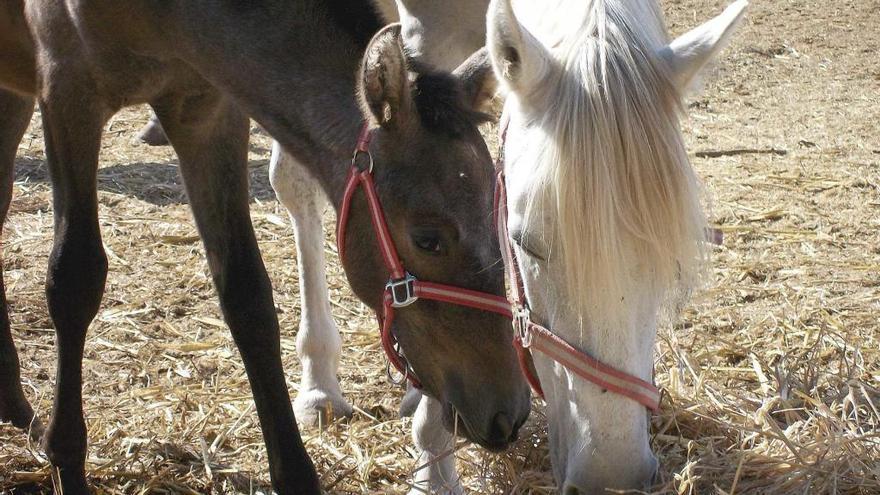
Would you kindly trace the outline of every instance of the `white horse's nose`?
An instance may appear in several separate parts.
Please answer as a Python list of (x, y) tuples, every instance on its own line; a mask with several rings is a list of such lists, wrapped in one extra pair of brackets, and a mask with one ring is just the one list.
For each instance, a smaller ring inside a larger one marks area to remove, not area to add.
[(643, 489), (650, 485), (656, 476), (658, 463), (655, 457), (651, 456), (641, 461), (618, 463), (608, 463), (587, 467), (577, 472), (571, 472), (566, 478), (560, 491), (561, 495), (594, 495), (610, 493), (607, 490), (638, 490)]

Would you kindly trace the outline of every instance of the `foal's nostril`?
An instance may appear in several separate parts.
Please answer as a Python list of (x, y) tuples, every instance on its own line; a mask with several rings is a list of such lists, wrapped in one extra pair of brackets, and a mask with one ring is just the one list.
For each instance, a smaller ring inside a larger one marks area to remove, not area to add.
[(503, 441), (511, 441), (511, 437), (515, 436), (514, 423), (508, 415), (502, 412), (498, 412), (494, 418), (492, 428), (492, 438)]

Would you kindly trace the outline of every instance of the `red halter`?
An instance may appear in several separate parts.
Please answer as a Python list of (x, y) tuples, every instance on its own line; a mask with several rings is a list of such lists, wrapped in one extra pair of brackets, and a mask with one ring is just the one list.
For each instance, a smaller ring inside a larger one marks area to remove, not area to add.
[(660, 401), (660, 390), (652, 384), (607, 365), (569, 344), (548, 329), (532, 321), (517, 260), (508, 237), (506, 195), (503, 155), (503, 145), (506, 135), (506, 123), (502, 119), (501, 149), (496, 167), (497, 177), (495, 196), (495, 214), (497, 230), (509, 286), (509, 301), (512, 309), (515, 334), (514, 341), (522, 370), (533, 389), (543, 398), (544, 394), (538, 378), (534, 373), (530, 364), (530, 349), (539, 351), (568, 369), (580, 377), (610, 391), (634, 400), (655, 412), (659, 411)]
[[(359, 135), (344, 193), (337, 224), (337, 241), (341, 259), (345, 256), (345, 235), (352, 197), (359, 187), (363, 187), (369, 209), (374, 232), (390, 277), (383, 294), (383, 311), (376, 314), (380, 325), (382, 345), (391, 365), (418, 389), (421, 385), (403, 354), (397, 341), (391, 330), (395, 309), (406, 307), (420, 299), (427, 299), (469, 307), (500, 314), (508, 318), (512, 317), (510, 306), (506, 298), (499, 296), (443, 284), (421, 281), (407, 271), (399, 257), (387, 224), (373, 180), (373, 160), (369, 150), (371, 135), (369, 127), (365, 124)], [(363, 169), (358, 166), (357, 159), (362, 154), (367, 156), (369, 163), (368, 168)]]

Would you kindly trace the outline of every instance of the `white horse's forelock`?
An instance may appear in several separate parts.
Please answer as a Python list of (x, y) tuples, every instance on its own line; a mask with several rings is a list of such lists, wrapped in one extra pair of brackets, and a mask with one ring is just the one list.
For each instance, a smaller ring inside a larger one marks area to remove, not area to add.
[(613, 320), (624, 315), (609, 315), (607, 308), (620, 308), (629, 289), (654, 289), (670, 303), (699, 280), (705, 261), (705, 217), (701, 207), (701, 188), (688, 159), (679, 125), (681, 97), (669, 69), (657, 52), (665, 41), (662, 26), (633, 25), (638, 18), (620, 1), (591, 0), (581, 28), (560, 40), (558, 33), (544, 45), (557, 70), (549, 70), (530, 96), (540, 109), (535, 125), (543, 127), (546, 142), (541, 146), (526, 209), (526, 229), (539, 233), (548, 218), (556, 221), (555, 237), (547, 240), (551, 247), (550, 256), (559, 256), (567, 274), (566, 284), (571, 310), (578, 312), (582, 320)]

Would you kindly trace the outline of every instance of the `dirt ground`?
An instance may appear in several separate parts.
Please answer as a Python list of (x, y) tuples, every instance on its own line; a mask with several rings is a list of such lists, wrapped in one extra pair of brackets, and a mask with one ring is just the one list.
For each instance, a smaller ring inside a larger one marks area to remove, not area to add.
[[(726, 233), (724, 245), (713, 250), (713, 276), (674, 326), (661, 328), (656, 357), (657, 382), (665, 391), (663, 411), (652, 420), (653, 445), (662, 465), (656, 494), (880, 493), (880, 241), (880, 61), (880, 0), (755, 0), (733, 44), (706, 77), (703, 93), (688, 99), (689, 117), (682, 123), (694, 165), (704, 179), (713, 223)], [(145, 107), (119, 113), (105, 128), (99, 179), (102, 228), (111, 270), (102, 307), (90, 330), (84, 364), (84, 405), (90, 437), (88, 476), (98, 494), (265, 492), (268, 481), (266, 457), (243, 367), (223, 322), (171, 152), (131, 143), (147, 114)], [(351, 420), (304, 432), (307, 446), (329, 493), (398, 493), (406, 491), (416, 465), (409, 420), (396, 418), (401, 391), (388, 383), (372, 316), (351, 294), (339, 268), (329, 227), (327, 238), (334, 314), (345, 339), (340, 380), (357, 411)], [(19, 148), (13, 204), (3, 234), (3, 261), (13, 329), (29, 399), (44, 419), (49, 416), (54, 379), (54, 335), (45, 304), (43, 284), (52, 231), (52, 208), (38, 113)], [(293, 342), (300, 314), (292, 230), (267, 181), (270, 139), (255, 129), (251, 149), (252, 217), (275, 291), (290, 391), (294, 395), (300, 372)], [(538, 402), (517, 448), (499, 456), (465, 444), (455, 453), (465, 486), (474, 493), (553, 493), (542, 407)], [(41, 450), (10, 425), (0, 425), (0, 493), (50, 493), (51, 474)], [(664, 0), (672, 33), (680, 33), (720, 11), (726, 2), (715, 0)]]

